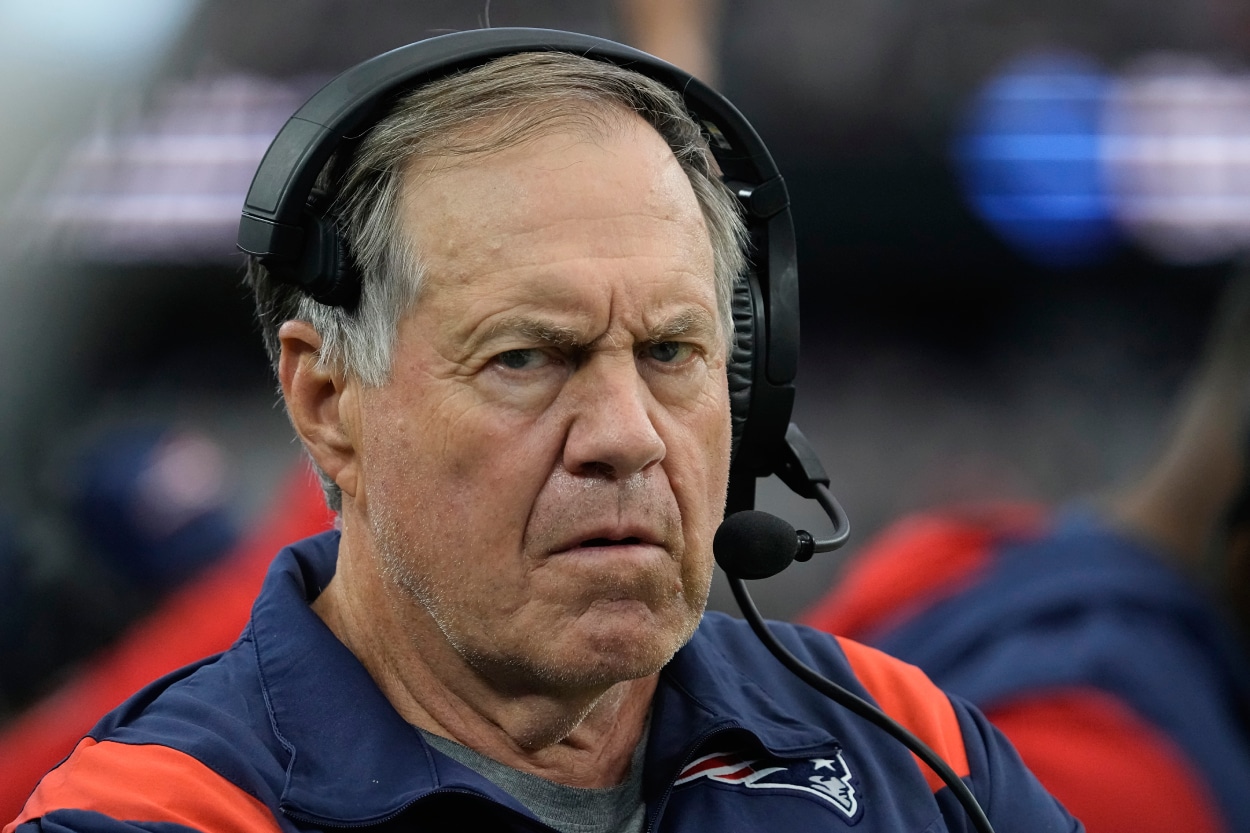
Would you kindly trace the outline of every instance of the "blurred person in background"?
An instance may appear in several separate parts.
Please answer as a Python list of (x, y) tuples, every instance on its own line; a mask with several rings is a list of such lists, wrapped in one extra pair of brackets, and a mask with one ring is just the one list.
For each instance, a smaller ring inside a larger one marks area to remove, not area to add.
[(237, 521), (227, 485), (227, 459), (220, 445), (200, 430), (150, 419), (128, 419), (117, 423), (94, 426), (64, 440), (37, 486), (43, 497), (37, 517), (0, 519), (0, 566), (6, 600), (0, 606), (0, 666), (7, 670), (0, 680), (0, 725), (71, 676), (90, 655), (116, 640), (129, 624), (154, 608), (163, 597), (189, 582), (231, 550), (238, 538)]
[(154, 596), (166, 594), (201, 572), (235, 544), (239, 535), (227, 481), (228, 464), (224, 448), (200, 430), (139, 418), (97, 432), (77, 450), (58, 478), (58, 489), (77, 529), (115, 573)]
[(831, 592), (800, 618), (809, 624), (866, 642), (919, 666), (942, 686), (973, 701), (1007, 734), (1038, 778), (1095, 832), (1250, 831), (1250, 483), (1250, 270), (1244, 269), (1228, 289), (1198, 365), (1178, 404), (1177, 418), (1162, 449), (1144, 475), (1104, 499), (1077, 502), (1052, 510), (1030, 504), (952, 509), (905, 518), (866, 546)]

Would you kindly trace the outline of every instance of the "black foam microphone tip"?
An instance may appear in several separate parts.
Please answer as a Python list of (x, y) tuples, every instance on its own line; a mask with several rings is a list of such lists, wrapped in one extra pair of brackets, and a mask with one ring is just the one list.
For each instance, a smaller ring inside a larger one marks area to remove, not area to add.
[(729, 575), (744, 579), (760, 579), (770, 577), (784, 570), (794, 559), (799, 549), (799, 540), (795, 528), (777, 516), (754, 510), (747, 510), (732, 514), (720, 525), (714, 537), (713, 548), (716, 561)]

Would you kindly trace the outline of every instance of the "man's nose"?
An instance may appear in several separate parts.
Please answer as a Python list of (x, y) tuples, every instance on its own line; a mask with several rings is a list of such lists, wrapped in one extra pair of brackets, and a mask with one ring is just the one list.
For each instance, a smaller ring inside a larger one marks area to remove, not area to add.
[(600, 355), (594, 356), (575, 372), (565, 392), (569, 396), (572, 413), (562, 459), (566, 468), (572, 474), (620, 479), (627, 478), (661, 461), (667, 450), (654, 422), (659, 407), (640, 372), (632, 355)]

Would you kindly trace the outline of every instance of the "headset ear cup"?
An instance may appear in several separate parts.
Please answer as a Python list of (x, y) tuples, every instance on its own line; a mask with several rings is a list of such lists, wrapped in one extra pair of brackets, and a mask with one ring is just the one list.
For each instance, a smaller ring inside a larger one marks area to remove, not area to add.
[(347, 248), (337, 230), (336, 224), (332, 216), (310, 214), (305, 225), (306, 242), (297, 277), (300, 288), (318, 302), (326, 305), (343, 307), (349, 311), (353, 310), (358, 303), (360, 291), (360, 281)]
[(750, 410), (756, 346), (755, 302), (752, 297), (754, 282), (744, 276), (735, 283), (732, 299), (732, 316), (734, 331), (732, 346), (727, 368), (732, 430), (732, 449), (735, 456), (739, 453)]

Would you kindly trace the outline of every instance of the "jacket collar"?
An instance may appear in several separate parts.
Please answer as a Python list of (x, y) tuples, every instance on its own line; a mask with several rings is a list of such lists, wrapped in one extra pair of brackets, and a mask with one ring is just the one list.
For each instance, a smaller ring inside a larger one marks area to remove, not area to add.
[[(275, 559), (253, 610), (252, 623), (258, 665), (273, 732), (290, 754), (281, 804), (284, 813), (328, 825), (357, 825), (382, 821), (437, 790), (470, 792), (529, 815), (520, 804), (485, 779), (426, 744), (418, 731), (399, 716), (363, 667), (308, 606), (334, 575), (339, 533), (329, 531), (286, 547)], [(700, 746), (725, 732), (747, 732), (769, 751), (784, 756), (803, 754), (837, 745), (831, 734), (780, 713), (774, 701), (737, 667), (723, 633), (745, 631), (727, 617), (710, 613), (692, 640), (663, 671), (653, 704), (644, 789), (650, 803), (663, 792)]]

